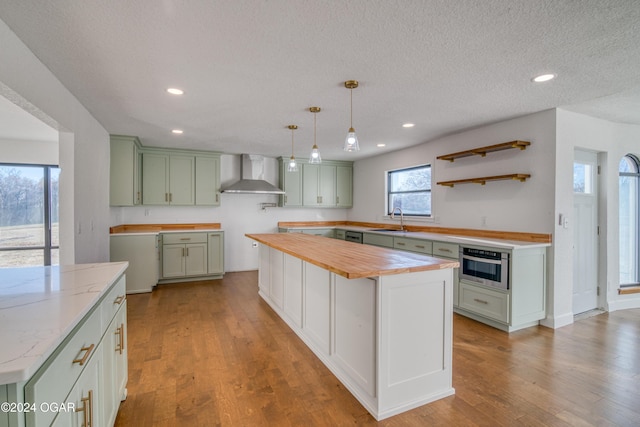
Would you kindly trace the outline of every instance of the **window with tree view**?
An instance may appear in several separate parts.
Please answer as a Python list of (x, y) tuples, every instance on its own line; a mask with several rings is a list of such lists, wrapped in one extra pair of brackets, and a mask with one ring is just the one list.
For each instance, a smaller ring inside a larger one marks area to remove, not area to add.
[(387, 214), (390, 214), (396, 208), (400, 208), (404, 215), (415, 216), (431, 216), (432, 211), (431, 200), (431, 165), (422, 165), (415, 167), (390, 171), (387, 172)]
[(49, 265), (59, 264), (58, 213), (58, 187), (60, 168), (52, 166), (0, 164), (0, 267), (9, 267)]

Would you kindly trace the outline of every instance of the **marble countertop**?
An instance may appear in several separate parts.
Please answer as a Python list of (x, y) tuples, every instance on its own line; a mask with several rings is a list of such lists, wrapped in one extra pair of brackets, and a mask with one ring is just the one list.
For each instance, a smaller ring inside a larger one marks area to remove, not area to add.
[(129, 262), (114, 262), (63, 266), (10, 268), (0, 268), (0, 349), (0, 385), (24, 381), (29, 379), (54, 351), (57, 347), (125, 271)]

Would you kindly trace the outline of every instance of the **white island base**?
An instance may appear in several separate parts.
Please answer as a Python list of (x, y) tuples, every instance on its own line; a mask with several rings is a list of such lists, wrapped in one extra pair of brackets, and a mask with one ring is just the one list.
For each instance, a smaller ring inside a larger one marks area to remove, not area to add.
[(452, 381), (452, 268), (446, 268), (395, 274), (385, 273), (372, 277), (350, 279), (261, 243), (260, 251), (259, 294), (305, 343), (370, 413), (378, 421), (453, 394)]

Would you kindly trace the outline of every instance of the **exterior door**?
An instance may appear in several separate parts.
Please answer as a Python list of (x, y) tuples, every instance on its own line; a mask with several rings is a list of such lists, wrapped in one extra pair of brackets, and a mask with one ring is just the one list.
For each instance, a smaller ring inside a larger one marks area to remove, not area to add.
[(585, 151), (576, 150), (574, 156), (574, 216), (573, 275), (573, 311), (574, 315), (597, 308), (598, 304), (598, 214), (597, 171), (597, 153)]

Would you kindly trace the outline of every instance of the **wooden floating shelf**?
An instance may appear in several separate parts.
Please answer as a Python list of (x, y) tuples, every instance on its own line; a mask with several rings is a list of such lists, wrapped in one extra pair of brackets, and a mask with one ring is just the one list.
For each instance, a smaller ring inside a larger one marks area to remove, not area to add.
[(478, 155), (482, 157), (485, 157), (487, 153), (516, 148), (524, 151), (530, 144), (530, 142), (526, 141), (515, 140), (513, 141), (472, 149), (454, 153), (438, 156), (437, 159), (442, 160), (447, 160), (451, 162), (458, 158), (469, 157), (469, 156)]
[(493, 176), (464, 179), (448, 181), (437, 182), (436, 184), (450, 187), (454, 187), (454, 185), (460, 184), (473, 183), (483, 185), (488, 181), (509, 180), (516, 180), (522, 182), (526, 181), (526, 179), (530, 178), (530, 174), (509, 174), (507, 175)]

